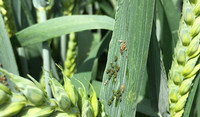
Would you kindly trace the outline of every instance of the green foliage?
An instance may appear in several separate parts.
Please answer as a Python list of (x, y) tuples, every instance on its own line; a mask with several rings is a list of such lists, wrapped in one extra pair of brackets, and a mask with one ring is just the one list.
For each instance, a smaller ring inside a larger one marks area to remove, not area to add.
[[(199, 59), (199, 34), (200, 30), (199, 25), (200, 4), (199, 0), (80, 0), (0, 0), (0, 106), (0, 116), (40, 116), (61, 117), (65, 116), (72, 117), (136, 117), (156, 117), (160, 116), (165, 117), (185, 117), (191, 116), (197, 117), (200, 115), (199, 96), (200, 96), (199, 81), (200, 76), (198, 72), (200, 68)], [(57, 68), (55, 64), (59, 64)]]
[[(91, 29), (107, 29), (112, 30), (113, 28), (114, 21), (113, 19), (106, 16), (91, 16), (83, 15), (79, 16), (74, 15), (72, 16), (65, 16), (57, 18), (51, 19), (43, 23), (33, 25), (17, 33), (16, 34), (16, 38), (15, 38), (13, 43), (17, 44), (19, 46), (26, 46), (34, 44), (48, 40), (55, 37), (60, 36), (64, 34), (69, 34), (69, 33), (81, 31)], [(64, 23), (67, 22), (69, 23)]]

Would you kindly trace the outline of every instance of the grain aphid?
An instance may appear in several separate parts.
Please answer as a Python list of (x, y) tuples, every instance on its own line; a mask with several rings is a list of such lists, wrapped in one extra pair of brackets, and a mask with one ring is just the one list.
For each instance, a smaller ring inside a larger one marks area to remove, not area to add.
[(115, 70), (112, 70), (111, 72), (112, 76), (115, 72)]
[(118, 72), (120, 68), (116, 63), (115, 68), (117, 72)]
[(114, 78), (118, 77), (117, 76), (117, 72), (114, 73)]
[(124, 42), (121, 43), (120, 50), (121, 55), (122, 55), (124, 50), (127, 51), (127, 49), (125, 39)]
[(119, 57), (115, 56), (114, 61), (117, 62), (118, 58)]
[(124, 91), (124, 85), (122, 83), (121, 88), (122, 94)]
[(112, 102), (111, 100), (108, 100), (108, 104), (109, 106), (113, 103)]
[(119, 88), (116, 92), (116, 94), (119, 94), (120, 93), (120, 89)]
[(112, 68), (114, 68), (114, 64), (112, 62), (110, 63)]
[(114, 100), (114, 96), (112, 96), (111, 99), (112, 102)]
[(107, 74), (110, 73), (111, 69), (109, 67), (106, 71)]
[(111, 72), (108, 77), (109, 81), (110, 80), (112, 76)]

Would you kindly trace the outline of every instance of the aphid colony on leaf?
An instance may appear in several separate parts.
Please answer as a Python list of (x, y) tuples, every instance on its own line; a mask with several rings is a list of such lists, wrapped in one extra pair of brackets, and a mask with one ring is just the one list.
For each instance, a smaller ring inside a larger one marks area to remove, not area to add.
[[(110, 80), (112, 77), (113, 75), (113, 82), (116, 82), (117, 75), (117, 71), (118, 72), (120, 68), (117, 64), (116, 61), (117, 63), (118, 57), (116, 56), (115, 55), (114, 62), (111, 62), (110, 65), (112, 67), (108, 68), (107, 67), (106, 74), (108, 74), (108, 80), (105, 81), (104, 84), (105, 86), (108, 82), (109, 79)], [(115, 65), (115, 63), (116, 63), (116, 64)]]
[(116, 107), (119, 100), (121, 103), (122, 99), (122, 94), (124, 90), (123, 88), (123, 91), (119, 89), (117, 91), (113, 90), (112, 89), (113, 94), (111, 98), (108, 100), (108, 105), (110, 106), (114, 100), (115, 98), (116, 100), (116, 104), (115, 102), (116, 106), (115, 104)]
[(126, 43), (124, 39), (124, 42), (121, 40), (118, 41), (121, 43), (120, 50), (121, 55), (122, 55), (124, 50), (127, 51)]

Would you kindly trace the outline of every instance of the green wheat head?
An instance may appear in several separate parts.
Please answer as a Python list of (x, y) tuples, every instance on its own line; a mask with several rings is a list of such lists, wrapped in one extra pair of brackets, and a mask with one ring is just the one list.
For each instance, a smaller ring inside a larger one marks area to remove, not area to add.
[(192, 88), (192, 83), (195, 77), (197, 72), (200, 68), (200, 64), (196, 65), (197, 61), (199, 57), (200, 48), (199, 44), (200, 36), (200, 19), (199, 15), (200, 11), (200, 1), (198, 0), (183, 0), (183, 4), (182, 15), (179, 28), (179, 39), (176, 46), (172, 64), (171, 68), (169, 72), (169, 78), (168, 82), (169, 92), (169, 105), (171, 117), (181, 117), (184, 111), (184, 107), (186, 103), (190, 90), (191, 86)]
[(51, 87), (53, 95), (54, 98), (49, 98), (45, 90), (35, 79), (30, 76), (29, 76), (32, 81), (29, 80), (17, 75), (15, 75), (1, 68), (0, 67), (0, 71), (9, 76), (10, 79), (15, 85), (16, 92), (12, 91), (6, 86), (0, 83), (0, 116), (3, 117), (8, 117), (12, 116), (21, 117), (73, 117), (105, 117), (104, 107), (102, 103), (97, 100), (96, 92), (95, 92), (93, 88), (90, 96), (89, 99), (85, 89), (85, 88), (81, 82), (79, 81), (83, 87), (78, 89), (78, 91), (77, 91), (69, 78), (64, 75), (64, 86), (61, 85), (56, 79), (51, 76), (49, 79), (49, 83)]
[(75, 72), (75, 68), (76, 64), (75, 62), (76, 58), (76, 48), (77, 44), (76, 40), (75, 33), (70, 33), (69, 38), (67, 53), (65, 62), (64, 63), (64, 73), (67, 77), (71, 78)]

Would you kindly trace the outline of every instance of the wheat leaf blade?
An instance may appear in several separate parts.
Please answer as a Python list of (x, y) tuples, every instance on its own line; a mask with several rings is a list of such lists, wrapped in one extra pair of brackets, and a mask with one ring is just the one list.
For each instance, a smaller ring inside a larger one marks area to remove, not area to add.
[(119, 7), (115, 16), (116, 22), (114, 28), (113, 36), (109, 46), (109, 50), (108, 55), (106, 68), (104, 72), (103, 78), (103, 82), (101, 88), (101, 99), (104, 100), (105, 110), (108, 115), (112, 117), (119, 117), (124, 116), (122, 117), (134, 116), (136, 112), (137, 99), (140, 93), (141, 85), (146, 65), (149, 44), (150, 40), (152, 24), (153, 20), (154, 6), (155, 0), (142, 1), (140, 0), (130, 0), (132, 1), (124, 0), (118, 0)]
[(113, 19), (107, 16), (89, 15), (75, 15), (71, 16), (65, 16), (48, 20), (42, 23), (33, 25), (17, 33), (16, 34), (16, 38), (13, 43), (17, 44), (19, 46), (25, 46), (35, 44), (41, 42), (60, 36), (64, 34), (68, 34), (72, 32), (77, 32), (85, 30), (94, 29), (106, 29), (111, 30), (113, 29), (114, 21)]

